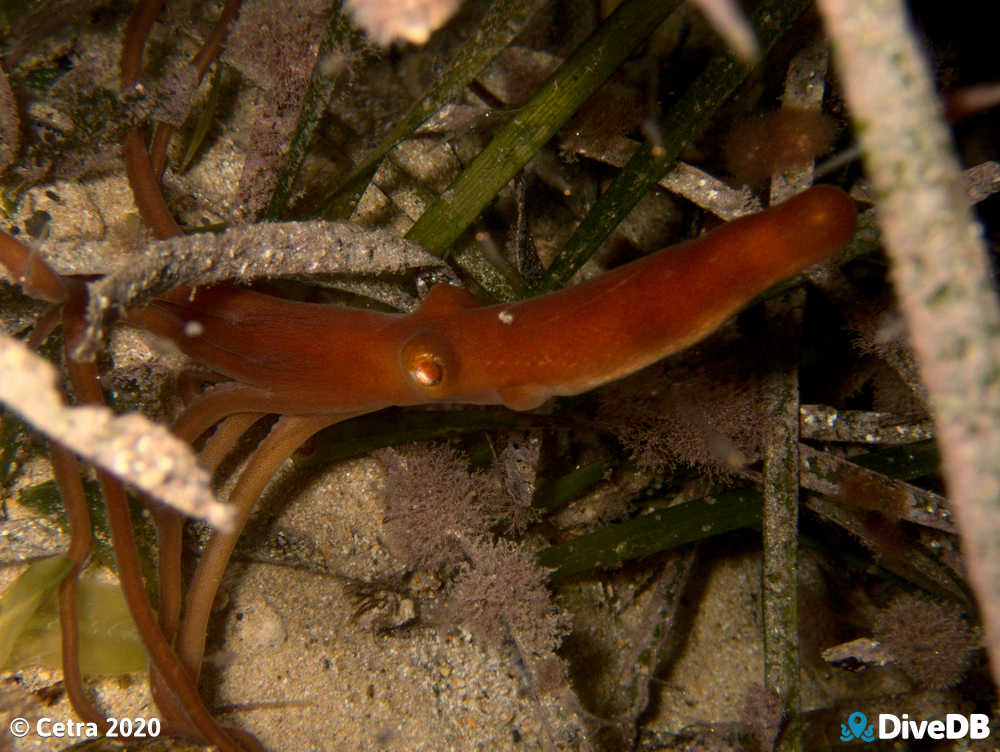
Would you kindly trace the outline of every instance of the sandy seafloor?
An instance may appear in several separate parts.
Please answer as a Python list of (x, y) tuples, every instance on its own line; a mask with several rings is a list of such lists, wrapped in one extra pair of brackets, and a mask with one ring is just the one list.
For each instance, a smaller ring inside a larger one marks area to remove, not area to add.
[[(220, 718), (254, 732), (268, 750), (407, 750), (546, 749), (546, 713), (559, 713), (558, 706), (540, 706), (510, 655), (493, 647), (480, 645), (459, 630), (444, 632), (421, 626), (379, 636), (353, 616), (357, 601), (347, 597), (342, 580), (274, 564), (238, 563), (225, 589), (225, 605), (215, 619), (208, 657), (209, 707), (248, 705), (260, 707), (226, 713)], [(660, 698), (648, 725), (675, 731), (691, 724), (738, 721), (746, 687), (762, 675), (758, 620), (758, 556), (747, 551), (717, 563), (704, 581), (702, 600), (670, 670), (661, 676)], [(377, 543), (379, 510), (372, 497), (381, 471), (372, 459), (345, 461), (294, 492), (270, 527), (279, 540), (313, 540), (316, 560), (361, 578), (385, 570), (386, 551)], [(629, 652), (628, 633), (645, 599), (641, 596), (619, 615), (618, 608), (635, 588), (613, 576), (607, 583), (596, 578), (570, 586), (566, 598), (587, 656), (581, 656), (589, 692), (601, 695), (614, 685), (621, 657)], [(103, 705), (116, 714), (146, 716), (153, 712), (138, 675), (125, 688), (119, 679), (99, 684)], [(65, 700), (46, 707), (33, 707), (30, 714), (68, 720), (73, 716)], [(23, 679), (34, 687), (52, 686), (60, 672), (26, 672)], [(14, 749), (59, 749), (30, 736), (15, 744)]]

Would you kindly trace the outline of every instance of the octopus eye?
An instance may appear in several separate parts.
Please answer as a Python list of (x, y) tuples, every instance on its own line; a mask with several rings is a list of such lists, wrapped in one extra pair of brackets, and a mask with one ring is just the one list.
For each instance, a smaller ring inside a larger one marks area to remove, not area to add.
[(412, 357), (408, 367), (411, 378), (421, 386), (429, 387), (439, 385), (444, 380), (444, 367), (439, 357), (429, 353), (423, 352)]
[(425, 329), (411, 336), (402, 346), (399, 353), (399, 365), (409, 383), (427, 396), (434, 398), (441, 398), (446, 394), (457, 377), (458, 366), (449, 342), (437, 332)]

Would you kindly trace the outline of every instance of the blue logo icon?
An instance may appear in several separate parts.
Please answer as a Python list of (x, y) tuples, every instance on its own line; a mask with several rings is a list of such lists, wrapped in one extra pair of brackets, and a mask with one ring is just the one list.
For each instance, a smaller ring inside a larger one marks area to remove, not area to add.
[(869, 725), (865, 714), (858, 712), (854, 712), (848, 718), (846, 724), (841, 723), (841, 729), (840, 740), (846, 742), (857, 739), (867, 742), (873, 741), (875, 737), (874, 732), (874, 725)]

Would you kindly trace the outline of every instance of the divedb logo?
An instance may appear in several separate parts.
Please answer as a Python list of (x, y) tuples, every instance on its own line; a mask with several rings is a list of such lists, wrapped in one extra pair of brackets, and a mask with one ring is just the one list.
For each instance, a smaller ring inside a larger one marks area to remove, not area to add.
[(989, 716), (982, 714), (947, 714), (944, 720), (911, 720), (906, 712), (900, 716), (893, 714), (879, 714), (877, 724), (869, 724), (865, 713), (855, 712), (848, 716), (846, 723), (841, 724), (840, 740), (846, 742), (857, 740), (868, 742), (876, 740), (909, 739), (917, 740), (926, 739), (939, 740), (946, 739), (951, 740), (967, 738), (972, 739), (984, 739), (990, 735)]

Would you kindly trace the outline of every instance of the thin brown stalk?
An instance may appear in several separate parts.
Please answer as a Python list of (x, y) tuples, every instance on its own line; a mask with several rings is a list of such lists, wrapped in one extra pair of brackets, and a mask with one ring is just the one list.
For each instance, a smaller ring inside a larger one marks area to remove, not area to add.
[[(166, 205), (160, 190), (159, 181), (145, 146), (145, 135), (142, 129), (137, 128), (127, 131), (123, 141), (123, 153), (128, 179), (138, 208), (143, 219), (157, 237), (162, 239), (183, 234)], [(149, 32), (164, 4), (164, 0), (141, 0), (128, 22), (120, 63), (122, 89), (136, 85), (142, 72), (142, 58)]]
[(212, 427), (231, 415), (246, 413), (260, 413), (260, 405), (267, 404), (270, 393), (265, 390), (236, 383), (225, 383), (212, 387), (193, 401), (175, 423), (172, 430), (177, 437), (189, 442), (193, 442)]
[(324, 415), (286, 416), (281, 418), (251, 456), (230, 497), (236, 513), (236, 523), (232, 532), (224, 534), (213, 534), (198, 564), (186, 601), (183, 621), (177, 638), (177, 652), (190, 674), (197, 677), (200, 671), (211, 608), (233, 549), (256, 501), (265, 487), (280, 467), (304, 441), (327, 426), (354, 417), (355, 413), (336, 415)]
[[(81, 475), (81, 469), (76, 457), (59, 444), (50, 441), (50, 453), (55, 478), (59, 486), (65, 509), (71, 528), (71, 539), (67, 554), (73, 566), (60, 584), (58, 595), (62, 664), (66, 691), (74, 710), (84, 721), (95, 723), (103, 730), (107, 724), (106, 715), (97, 708), (84, 688), (79, 661), (79, 630), (77, 606), (77, 581), (93, 549), (93, 529)], [(72, 295), (62, 312), (65, 323), (64, 352), (68, 351), (68, 341), (76, 333), (73, 320), (79, 321), (82, 313), (82, 288), (78, 285), (71, 285)], [(83, 375), (75, 367), (70, 373), (71, 377)]]
[[(183, 517), (172, 509), (160, 509), (156, 518), (159, 554), (158, 569), (160, 576), (160, 626), (168, 640), (173, 640), (179, 625), (182, 602), (181, 568)], [(209, 439), (199, 456), (199, 464), (211, 474), (239, 439), (263, 414), (257, 413), (234, 414), (225, 419)]]
[(197, 77), (199, 81), (205, 74), (212, 63), (217, 57), (228, 33), (230, 24), (237, 16), (243, 0), (227, 0), (225, 5), (215, 26), (191, 64), (196, 68)]
[[(195, 81), (200, 82), (211, 65), (219, 55), (231, 24), (238, 14), (243, 0), (227, 0), (225, 5), (212, 31), (191, 63), (195, 70)], [(166, 161), (166, 154), (170, 139), (174, 131), (174, 126), (164, 121), (157, 121), (155, 128), (149, 154), (152, 173), (158, 180), (164, 169)]]
[(244, 413), (232, 415), (224, 420), (206, 441), (202, 450), (199, 454), (199, 463), (208, 473), (214, 473), (228, 453), (232, 451), (238, 441), (266, 413)]
[(49, 443), (54, 475), (58, 484), (71, 528), (71, 539), (67, 554), (72, 562), (72, 567), (60, 584), (58, 595), (63, 677), (67, 694), (74, 711), (84, 722), (93, 723), (103, 729), (106, 725), (106, 715), (98, 709), (84, 687), (79, 662), (79, 636), (77, 606), (77, 584), (78, 578), (91, 552), (93, 544), (93, 534), (90, 516), (80, 474), (80, 465), (73, 455), (55, 443)]
[(126, 135), (123, 142), (123, 153), (127, 176), (138, 208), (143, 220), (151, 229), (156, 238), (165, 239), (180, 236), (182, 232), (166, 204), (148, 154), (146, 150), (144, 132), (140, 129), (132, 129)]
[(35, 322), (30, 334), (26, 340), (25, 343), (29, 349), (36, 350), (42, 345), (61, 323), (62, 317), (62, 310), (60, 305), (53, 305), (39, 315)]
[(149, 33), (166, 0), (141, 0), (129, 20), (125, 35), (120, 64), (122, 88), (133, 87), (138, 81), (142, 71), (142, 58), (145, 45)]
[(6, 233), (0, 230), (0, 262), (8, 271), (15, 282), (21, 286), (25, 293), (33, 297), (54, 303), (63, 303), (68, 295), (64, 281), (40, 259), (35, 251)]

